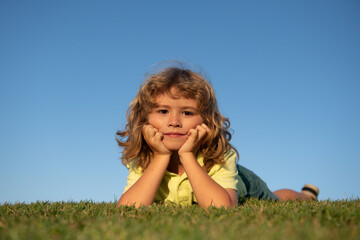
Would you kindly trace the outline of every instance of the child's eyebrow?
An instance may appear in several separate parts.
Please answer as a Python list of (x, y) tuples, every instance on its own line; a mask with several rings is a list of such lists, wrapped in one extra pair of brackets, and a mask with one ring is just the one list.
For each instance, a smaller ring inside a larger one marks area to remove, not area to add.
[[(183, 109), (187, 110), (185, 109), (190, 109), (194, 111), (198, 111), (198, 109), (194, 107), (190, 106), (184, 106), (179, 109), (185, 110)], [(160, 105), (157, 104), (153, 107), (156, 108), (172, 108), (168, 105), (164, 105), (166, 104)]]
[(198, 111), (198, 109), (190, 106), (185, 106), (187, 107), (182, 107), (182, 109), (189, 109), (194, 111)]

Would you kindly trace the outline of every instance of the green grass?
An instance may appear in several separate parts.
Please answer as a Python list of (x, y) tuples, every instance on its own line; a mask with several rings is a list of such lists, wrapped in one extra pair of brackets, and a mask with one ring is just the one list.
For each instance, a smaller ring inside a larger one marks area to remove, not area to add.
[(124, 207), (117, 209), (115, 203), (71, 202), (39, 202), (28, 204), (21, 203), (0, 205), (0, 239), (150, 239), (243, 239), (249, 240), (254, 239), (340, 239), (344, 240), (353, 239), (360, 239), (360, 199), (339, 201), (301, 202), (283, 202), (261, 201), (250, 199), (239, 206), (231, 209), (223, 209), (209, 208), (204, 210), (197, 206), (186, 207), (157, 205), (136, 209), (132, 207)]

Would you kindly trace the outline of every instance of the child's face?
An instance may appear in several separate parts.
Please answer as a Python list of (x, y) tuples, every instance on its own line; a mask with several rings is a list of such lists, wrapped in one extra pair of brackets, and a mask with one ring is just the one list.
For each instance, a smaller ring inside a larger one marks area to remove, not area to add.
[(198, 110), (197, 103), (195, 99), (189, 99), (181, 97), (176, 99), (170, 97), (168, 94), (164, 93), (157, 96), (156, 100), (156, 105), (148, 116), (148, 123), (157, 129), (164, 134), (163, 142), (166, 147), (172, 151), (178, 151), (188, 138), (188, 133), (190, 129), (195, 129), (199, 125), (203, 123), (203, 119)]

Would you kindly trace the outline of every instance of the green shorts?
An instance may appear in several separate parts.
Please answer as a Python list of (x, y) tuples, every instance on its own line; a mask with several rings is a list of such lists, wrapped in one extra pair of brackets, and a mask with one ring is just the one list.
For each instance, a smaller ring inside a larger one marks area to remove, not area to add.
[(239, 175), (243, 181), (245, 185), (247, 193), (244, 197), (247, 198), (254, 198), (266, 200), (273, 200), (277, 201), (279, 199), (278, 198), (273, 192), (269, 190), (266, 183), (258, 176), (253, 172), (246, 168), (238, 164), (237, 165)]

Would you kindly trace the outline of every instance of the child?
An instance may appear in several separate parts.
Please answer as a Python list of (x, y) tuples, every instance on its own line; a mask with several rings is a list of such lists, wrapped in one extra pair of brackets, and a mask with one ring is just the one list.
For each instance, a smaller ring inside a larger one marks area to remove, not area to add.
[(238, 198), (253, 197), (261, 199), (286, 200), (291, 199), (317, 199), (318, 189), (311, 185), (306, 185), (300, 193), (287, 189), (271, 192), (260, 178), (248, 169), (236, 164), (237, 151), (230, 143), (231, 135), (229, 131), (230, 121), (219, 112), (215, 95), (212, 87), (201, 75), (190, 70), (176, 67), (170, 67), (152, 75), (142, 83), (136, 96), (130, 105), (127, 114), (127, 124), (125, 130), (117, 132), (117, 142), (123, 149), (122, 161), (130, 169), (125, 190), (118, 202), (118, 206), (125, 205), (145, 206), (154, 203), (173, 203), (183, 205), (190, 205), (195, 203), (203, 207), (213, 206), (220, 207), (232, 207), (238, 204)]

